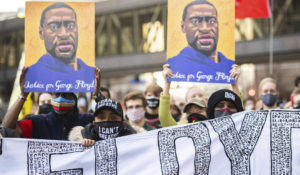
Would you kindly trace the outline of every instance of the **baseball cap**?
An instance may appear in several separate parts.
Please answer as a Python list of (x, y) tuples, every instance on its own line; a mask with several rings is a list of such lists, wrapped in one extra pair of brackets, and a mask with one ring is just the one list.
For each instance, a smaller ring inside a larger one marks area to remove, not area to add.
[(123, 110), (120, 103), (114, 100), (110, 99), (104, 99), (100, 101), (96, 104), (94, 115), (95, 117), (100, 111), (100, 110), (109, 108), (110, 109), (111, 109), (122, 118), (123, 121)]
[(207, 108), (207, 105), (204, 99), (202, 98), (191, 98), (185, 106), (183, 110), (183, 112), (186, 112), (189, 106), (192, 106), (190, 105), (194, 104), (200, 107)]

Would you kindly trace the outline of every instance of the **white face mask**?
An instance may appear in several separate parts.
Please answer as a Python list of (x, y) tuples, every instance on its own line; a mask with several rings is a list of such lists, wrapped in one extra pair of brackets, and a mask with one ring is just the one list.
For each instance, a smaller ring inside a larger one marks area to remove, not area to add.
[(131, 109), (127, 110), (126, 114), (129, 120), (133, 122), (138, 122), (142, 120), (142, 119), (145, 115), (145, 111), (140, 109), (132, 108), (134, 109)]
[(246, 111), (251, 110), (252, 110), (253, 106), (251, 103), (249, 106), (248, 104), (245, 108)]

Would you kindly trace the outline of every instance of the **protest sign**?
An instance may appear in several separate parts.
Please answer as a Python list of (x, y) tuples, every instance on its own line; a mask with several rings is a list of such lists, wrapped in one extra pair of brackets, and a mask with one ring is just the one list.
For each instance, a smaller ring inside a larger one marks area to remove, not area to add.
[(50, 174), (117, 175), (131, 175), (135, 174), (142, 175), (176, 175), (180, 174), (189, 175), (195, 174), (200, 175), (213, 174), (231, 175), (270, 174), (274, 175), (285, 174), (300, 174), (300, 110), (262, 110), (237, 113), (233, 115), (202, 122), (160, 129), (144, 133), (121, 137), (98, 142), (92, 147), (82, 147), (81, 143), (62, 141), (16, 139), (5, 138), (0, 142), (2, 153), (0, 157), (0, 172), (5, 175)]
[(25, 64), (28, 68), (25, 77), (25, 92), (90, 92), (94, 91), (94, 74), (95, 56), (94, 52), (95, 18), (95, 10), (93, 2), (55, 2), (26, 2), (25, 37)]
[(234, 79), (230, 75), (229, 71), (230, 71), (235, 61), (235, 41), (234, 36), (235, 14), (235, 2), (231, 0), (197, 0), (193, 1), (189, 0), (168, 0), (168, 17), (167, 50), (167, 63), (169, 64), (173, 74), (172, 78), (168, 78), (168, 81), (181, 81), (196, 82), (219, 83), (225, 83), (230, 84), (234, 83)]

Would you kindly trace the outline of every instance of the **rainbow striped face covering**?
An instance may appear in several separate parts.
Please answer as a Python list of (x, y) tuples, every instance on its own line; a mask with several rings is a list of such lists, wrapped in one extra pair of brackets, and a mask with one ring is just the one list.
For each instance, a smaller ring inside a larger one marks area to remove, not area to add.
[(75, 105), (75, 100), (71, 100), (63, 98), (63, 97), (60, 96), (56, 98), (52, 98), (51, 103), (53, 107), (53, 108), (58, 115), (62, 115), (68, 113), (68, 112), (73, 110)]

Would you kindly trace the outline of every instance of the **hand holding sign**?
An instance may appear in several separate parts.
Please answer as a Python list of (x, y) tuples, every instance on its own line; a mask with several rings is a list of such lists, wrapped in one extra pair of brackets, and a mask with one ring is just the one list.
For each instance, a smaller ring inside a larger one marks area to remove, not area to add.
[(26, 99), (29, 93), (24, 91), (25, 89), (24, 82), (25, 84), (24, 78), (25, 80), (25, 76), (27, 69), (27, 68), (25, 65), (22, 69), (22, 72), (21, 73), (19, 82), (20, 82), (21, 97), (23, 100), (23, 98)]
[(232, 90), (238, 95), (240, 95), (241, 94), (239, 89), (238, 86), (238, 81), (240, 74), (240, 69), (238, 65), (237, 64), (233, 64), (235, 65), (232, 65), (232, 68), (229, 73), (230, 73), (230, 76), (235, 79), (235, 81), (232, 85)]
[(99, 91), (101, 84), (100, 86), (101, 76), (101, 72), (99, 68), (95, 67), (95, 90), (93, 95), (95, 96), (96, 95), (100, 92)]
[(168, 79), (166, 78), (171, 78), (173, 75), (172, 71), (169, 67), (171, 66), (168, 64), (164, 64), (163, 67), (163, 72), (162, 72), (165, 82), (164, 88), (163, 91), (163, 95), (165, 96), (169, 96), (169, 91), (171, 82), (166, 80)]
[(235, 80), (235, 84), (236, 84), (239, 78), (240, 74), (240, 69), (238, 65), (237, 64), (233, 64), (235, 65), (232, 65), (232, 69), (230, 71), (230, 76), (234, 78)]

